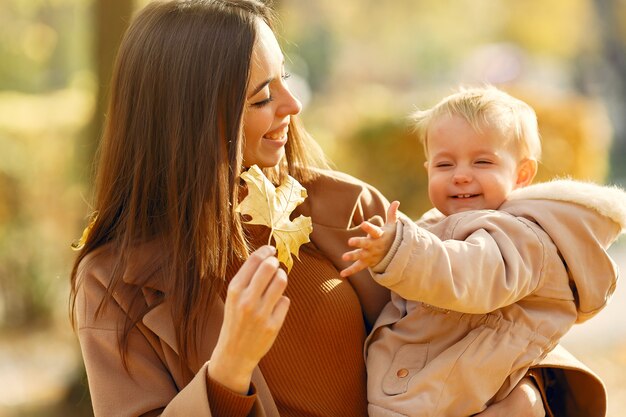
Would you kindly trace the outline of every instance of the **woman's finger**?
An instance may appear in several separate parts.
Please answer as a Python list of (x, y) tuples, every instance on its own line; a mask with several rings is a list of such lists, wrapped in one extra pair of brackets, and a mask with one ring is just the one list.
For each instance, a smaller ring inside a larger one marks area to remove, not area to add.
[(525, 376), (505, 398), (498, 402), (491, 405), (484, 411), (475, 415), (474, 417), (544, 417), (546, 413), (541, 398), (539, 391), (530, 378)]
[(284, 270), (279, 268), (274, 275), (262, 297), (262, 304), (265, 311), (269, 316), (275, 308), (277, 303), (283, 295), (285, 290), (287, 286), (287, 275)]
[(252, 275), (252, 277), (248, 286), (248, 290), (251, 297), (259, 298), (264, 294), (268, 286), (279, 269), (280, 264), (277, 258), (273, 256), (270, 256), (263, 260), (258, 266), (256, 270)]
[(271, 318), (272, 324), (276, 332), (281, 328), (283, 324), (290, 306), (290, 299), (285, 296), (281, 296), (277, 302), (272, 313)]
[(265, 259), (275, 254), (276, 250), (273, 246), (265, 245), (253, 252), (240, 268), (231, 281), (229, 286), (237, 287), (242, 289), (248, 286), (254, 273)]

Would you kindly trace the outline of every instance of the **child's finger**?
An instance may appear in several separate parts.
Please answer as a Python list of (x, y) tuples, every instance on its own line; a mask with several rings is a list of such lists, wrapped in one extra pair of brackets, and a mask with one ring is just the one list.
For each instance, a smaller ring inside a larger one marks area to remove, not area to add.
[(347, 268), (343, 269), (345, 270), (340, 271), (340, 276), (345, 278), (367, 268), (368, 267), (364, 263), (359, 260), (355, 262)]
[(393, 201), (390, 205), (387, 212), (387, 224), (395, 224), (397, 221), (397, 216), (398, 210), (400, 203), (399, 201)]
[(369, 222), (363, 222), (361, 225), (361, 229), (367, 233), (373, 238), (378, 238), (382, 237), (383, 231), (380, 227), (376, 226)]
[(352, 247), (363, 248), (367, 247), (369, 242), (370, 238), (364, 237), (353, 237), (348, 240), (348, 245)]
[(361, 254), (361, 249), (357, 249), (352, 251), (347, 252), (342, 255), (342, 259), (346, 261), (355, 261), (359, 259)]

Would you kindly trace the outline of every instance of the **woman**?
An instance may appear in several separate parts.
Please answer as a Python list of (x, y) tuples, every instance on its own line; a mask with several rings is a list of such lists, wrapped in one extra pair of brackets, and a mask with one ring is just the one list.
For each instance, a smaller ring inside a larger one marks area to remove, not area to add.
[[(100, 150), (93, 221), (75, 263), (71, 279), (73, 316), (83, 352), (96, 416), (179, 416), (365, 416), (366, 412), (365, 371), (361, 352), (367, 325), (373, 322), (390, 295), (365, 272), (352, 277), (350, 282), (340, 279), (338, 271), (347, 265), (340, 260), (348, 238), (359, 233), (358, 225), (367, 218), (380, 224), (388, 202), (375, 189), (346, 175), (327, 171), (321, 151), (296, 122), (301, 106), (285, 85), (284, 59), (271, 28), (270, 10), (258, 0), (192, 0), (149, 4), (133, 21), (122, 42), (115, 67), (106, 127)], [(260, 226), (244, 226), (234, 208), (246, 191), (239, 178), (241, 171), (256, 163), (277, 183), (289, 173), (306, 186), (309, 197), (296, 211), (313, 219), (312, 243), (303, 246), (289, 276), (280, 268), (273, 248), (266, 246), (269, 230)], [(544, 409), (533, 384), (526, 379), (506, 400), (489, 408), (481, 415), (543, 415)], [(577, 368), (574, 361), (563, 365)]]

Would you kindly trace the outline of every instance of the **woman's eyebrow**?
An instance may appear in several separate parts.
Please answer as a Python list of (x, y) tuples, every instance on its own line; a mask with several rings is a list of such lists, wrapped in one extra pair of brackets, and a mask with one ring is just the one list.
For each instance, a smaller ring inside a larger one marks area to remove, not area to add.
[[(254, 96), (255, 95), (276, 78), (274, 77), (270, 77), (261, 83), (249, 94), (248, 99)], [(281, 64), (284, 69), (284, 67), (285, 63), (284, 56)]]
[(260, 91), (266, 86), (273, 81), (274, 78), (272, 77), (273, 78), (269, 78), (261, 83), (253, 90), (251, 94), (249, 94), (248, 98), (250, 98), (257, 94)]

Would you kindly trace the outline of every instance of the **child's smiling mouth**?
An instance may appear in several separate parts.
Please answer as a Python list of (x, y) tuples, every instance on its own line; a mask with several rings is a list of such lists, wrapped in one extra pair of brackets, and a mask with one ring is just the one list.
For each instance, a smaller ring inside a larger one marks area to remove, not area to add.
[(458, 199), (466, 199), (476, 197), (477, 197), (481, 194), (469, 194), (465, 193), (467, 194), (460, 194), (452, 195), (451, 198)]

